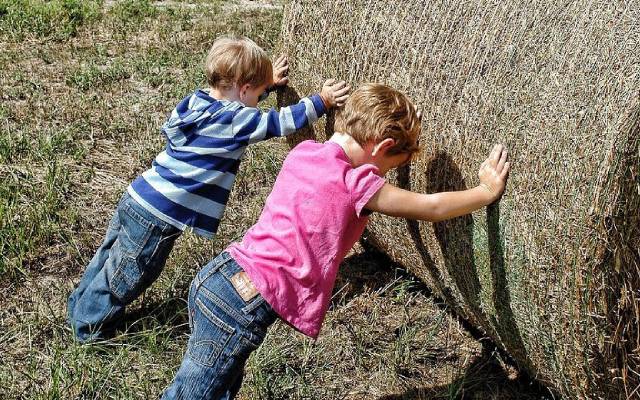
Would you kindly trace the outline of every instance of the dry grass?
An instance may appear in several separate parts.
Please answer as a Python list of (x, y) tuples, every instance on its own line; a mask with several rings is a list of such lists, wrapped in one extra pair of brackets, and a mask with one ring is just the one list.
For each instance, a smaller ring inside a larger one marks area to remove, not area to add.
[(376, 217), (370, 227), (375, 243), (422, 278), (458, 312), (483, 329), (512, 355), (519, 365), (572, 398), (636, 398), (640, 396), (640, 230), (640, 191), (638, 187), (640, 166), (638, 101), (640, 86), (640, 4), (636, 1), (591, 2), (585, 1), (564, 2), (532, 1), (500, 2), (395, 1), (379, 0), (364, 2), (346, 0), (312, 2), (292, 1), (285, 12), (282, 49), (294, 56), (292, 83), (304, 93), (330, 75), (347, 80), (353, 87), (366, 80), (387, 83), (407, 92), (423, 112), (423, 157), (398, 175), (397, 183), (421, 192), (462, 189), (476, 185), (476, 170), (494, 142), (507, 144), (513, 167), (507, 192), (500, 203), (471, 216), (437, 224), (419, 223)]

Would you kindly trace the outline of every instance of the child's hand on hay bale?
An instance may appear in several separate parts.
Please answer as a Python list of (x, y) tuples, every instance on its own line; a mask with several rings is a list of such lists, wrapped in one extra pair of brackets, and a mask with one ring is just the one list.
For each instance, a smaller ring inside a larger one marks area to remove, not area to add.
[(281, 55), (275, 62), (273, 65), (273, 87), (280, 87), (285, 86), (289, 83), (288, 75), (289, 69), (288, 60), (285, 55)]
[(327, 109), (335, 107), (342, 107), (349, 96), (350, 87), (343, 81), (336, 82), (336, 79), (330, 79), (324, 82), (320, 95)]
[(491, 203), (498, 199), (504, 191), (509, 170), (510, 164), (507, 160), (508, 156), (506, 147), (500, 144), (496, 144), (492, 150), (489, 156), (481, 165), (478, 174), (480, 181), (480, 186), (487, 190), (490, 196)]
[(507, 162), (507, 149), (502, 145), (496, 145), (487, 159), (481, 166), (479, 173), (481, 184), (475, 187), (466, 190), (425, 194), (417, 193), (399, 188), (386, 182), (382, 187), (365, 205), (366, 209), (392, 216), (434, 222), (438, 222), (468, 214), (492, 203), (500, 197), (504, 190), (509, 170), (509, 162)]

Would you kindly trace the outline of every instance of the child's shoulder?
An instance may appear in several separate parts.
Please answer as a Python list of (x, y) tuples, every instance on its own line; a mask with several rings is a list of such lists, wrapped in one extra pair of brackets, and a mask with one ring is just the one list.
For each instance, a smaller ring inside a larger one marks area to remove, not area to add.
[(337, 143), (332, 141), (318, 142), (314, 140), (308, 140), (300, 143), (290, 152), (280, 174), (285, 180), (293, 177), (294, 181), (302, 176), (302, 182), (313, 182), (314, 191), (331, 196), (337, 193), (345, 193), (354, 198), (364, 193), (368, 193), (372, 190), (376, 190), (386, 181), (374, 164), (365, 164), (355, 167), (351, 163), (349, 158), (341, 146)]
[(244, 105), (237, 101), (221, 100), (212, 97), (206, 89), (200, 89), (200, 88), (185, 96), (176, 106), (175, 110), (178, 115), (186, 115), (194, 113), (204, 113), (208, 116), (213, 116), (220, 111), (231, 112), (235, 115), (239, 111), (244, 108)]
[(350, 173), (350, 171), (360, 169), (360, 167), (355, 168), (351, 165), (351, 161), (343, 149), (338, 143), (328, 140), (324, 142), (320, 142), (315, 140), (307, 140), (300, 143), (290, 151), (286, 161), (294, 168), (298, 169), (303, 167), (312, 173), (318, 173), (318, 171), (332, 171), (336, 173), (345, 174)]
[(316, 155), (317, 156), (321, 155), (325, 157), (329, 154), (332, 154), (337, 157), (340, 153), (341, 149), (338, 145), (333, 142), (329, 141), (321, 142), (311, 139), (301, 142), (292, 149), (289, 154), (291, 155), (312, 156)]

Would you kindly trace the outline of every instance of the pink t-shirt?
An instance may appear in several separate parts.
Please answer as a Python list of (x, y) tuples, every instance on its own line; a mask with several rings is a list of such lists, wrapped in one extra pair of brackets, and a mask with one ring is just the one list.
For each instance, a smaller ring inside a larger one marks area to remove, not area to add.
[(368, 164), (354, 168), (341, 147), (335, 142), (318, 143), (313, 141), (304, 141), (289, 152), (257, 223), (248, 230), (241, 242), (231, 244), (227, 250), (245, 271), (257, 289), (281, 318), (303, 333), (314, 338), (318, 336), (324, 318), (329, 305), (339, 265), (363, 232), (369, 218), (362, 211), (367, 202), (386, 183), (376, 167)]

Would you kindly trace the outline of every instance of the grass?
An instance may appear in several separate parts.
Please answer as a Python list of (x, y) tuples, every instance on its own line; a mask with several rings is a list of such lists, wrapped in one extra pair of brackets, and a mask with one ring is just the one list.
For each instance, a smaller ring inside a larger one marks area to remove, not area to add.
[(142, 22), (147, 18), (153, 17), (157, 15), (158, 11), (149, 0), (126, 0), (115, 3), (109, 12), (114, 16), (116, 20), (125, 24), (138, 24)]
[[(0, 313), (0, 399), (155, 398), (171, 380), (182, 357), (188, 333), (184, 296), (195, 271), (255, 221), (280, 165), (286, 144), (279, 140), (256, 145), (248, 150), (217, 240), (209, 241), (187, 234), (179, 240), (159, 281), (129, 309), (127, 320), (116, 338), (89, 346), (75, 344), (65, 321), (65, 300), (101, 240), (115, 204), (127, 184), (147, 167), (164, 142), (158, 130), (167, 114), (182, 97), (204, 82), (200, 65), (213, 38), (224, 33), (246, 34), (270, 51), (274, 51), (282, 10), (257, 3), (247, 10), (233, 2), (70, 1), (0, 0), (0, 70), (0, 248), (0, 293), (5, 301)], [(378, 398), (458, 398), (474, 395), (483, 398), (522, 398), (523, 384), (499, 368), (484, 368), (501, 364), (496, 356), (484, 353), (479, 345), (423, 286), (380, 255), (357, 249), (343, 267), (323, 333), (318, 341), (308, 340), (282, 324), (275, 324), (265, 343), (249, 361), (241, 399)]]
[[(20, 276), (27, 276), (29, 272), (24, 269), (24, 265), (36, 262), (38, 257), (32, 250), (61, 238), (62, 233), (59, 228), (64, 225), (73, 225), (73, 215), (65, 212), (64, 207), (65, 191), (69, 184), (69, 176), (62, 167), (54, 163), (48, 165), (43, 176), (39, 177), (26, 172), (13, 172), (0, 179), (0, 208), (3, 217), (0, 226), (0, 246), (3, 256), (0, 262), (0, 273), (6, 274), (10, 277), (16, 279)], [(24, 198), (38, 198), (30, 202)]]
[(66, 82), (69, 86), (73, 86), (79, 90), (84, 91), (91, 89), (99, 88), (130, 78), (131, 74), (121, 62), (116, 62), (111, 65), (103, 67), (93, 64), (80, 66), (77, 70), (71, 72)]
[(100, 9), (102, 1), (70, 0), (55, 0), (51, 1), (35, 0), (1, 0), (0, 5), (0, 33), (16, 41), (22, 40), (31, 35), (38, 37), (47, 37), (60, 41), (65, 40), (76, 34), (81, 25), (95, 21), (100, 15)]

